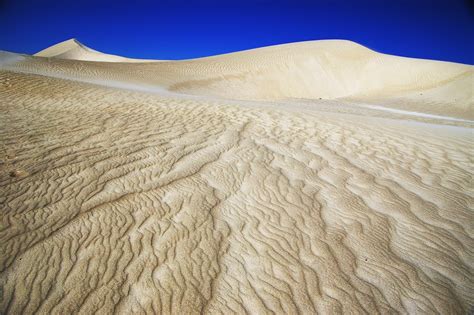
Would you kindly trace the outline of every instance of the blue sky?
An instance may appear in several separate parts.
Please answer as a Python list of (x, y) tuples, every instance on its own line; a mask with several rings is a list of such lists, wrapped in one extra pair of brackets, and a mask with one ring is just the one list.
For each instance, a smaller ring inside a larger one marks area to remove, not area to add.
[(401, 0), (397, 1), (371, 0), (348, 1), (338, 0), (236, 0), (229, 1), (197, 0), (183, 1), (159, 0), (113, 1), (87, 0), (63, 1), (55, 0), (0, 0), (0, 49), (31, 54), (58, 42), (74, 37), (86, 45), (99, 51), (138, 58), (169, 59), (181, 59), (205, 56), (288, 42), (323, 39), (349, 39), (381, 52), (404, 56), (442, 60), (474, 64), (474, 10), (467, 0)]

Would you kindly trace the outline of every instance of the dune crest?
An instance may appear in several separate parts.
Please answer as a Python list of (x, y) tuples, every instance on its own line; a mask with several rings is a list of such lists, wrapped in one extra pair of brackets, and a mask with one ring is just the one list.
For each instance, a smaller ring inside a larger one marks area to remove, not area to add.
[[(231, 99), (262, 101), (275, 101), (292, 98), (301, 99), (344, 99), (349, 101), (386, 106), (404, 110), (414, 110), (433, 114), (474, 119), (472, 89), (466, 88), (474, 81), (474, 71), (472, 66), (438, 61), (414, 59), (380, 54), (353, 42), (338, 40), (312, 41), (273, 46), (222, 55), (188, 60), (133, 63), (93, 51), (72, 40), (51, 47), (41, 52), (36, 56), (53, 56), (46, 61), (41, 58), (30, 59), (15, 66), (31, 73), (60, 76), (64, 78), (85, 80), (91, 82), (99, 78), (109, 81), (117, 81), (160, 88), (175, 93)], [(121, 62), (111, 64), (91, 63), (82, 59), (97, 61), (107, 59)]]
[(49, 47), (35, 54), (34, 56), (53, 58), (76, 60), (88, 61), (105, 62), (145, 62), (148, 60), (133, 59), (110, 54), (103, 53), (92, 49), (84, 45), (74, 38), (72, 38)]
[(348, 41), (319, 41), (288, 44), (192, 60), (151, 62), (132, 62), (94, 51), (71, 39), (31, 56), (0, 52), (0, 314), (218, 314), (466, 314), (474, 308), (474, 231), (472, 66), (383, 55)]

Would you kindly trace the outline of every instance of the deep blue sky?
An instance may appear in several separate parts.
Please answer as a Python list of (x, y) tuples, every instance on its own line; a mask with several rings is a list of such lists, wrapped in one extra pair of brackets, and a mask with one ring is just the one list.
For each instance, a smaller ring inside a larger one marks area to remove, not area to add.
[(237, 0), (225, 1), (205, 0), (177, 1), (167, 0), (106, 1), (94, 0), (0, 0), (0, 49), (31, 54), (58, 42), (74, 37), (86, 45), (100, 51), (136, 58), (179, 59), (205, 56), (288, 42), (332, 38), (353, 40), (378, 51), (398, 55), (474, 64), (474, 9), (470, 0), (401, 0), (395, 1), (377, 0)]

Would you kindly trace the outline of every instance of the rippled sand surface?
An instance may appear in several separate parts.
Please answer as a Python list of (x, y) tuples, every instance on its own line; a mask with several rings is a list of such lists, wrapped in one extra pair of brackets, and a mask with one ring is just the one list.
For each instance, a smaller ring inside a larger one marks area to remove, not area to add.
[[(315, 314), (466, 314), (474, 308), (473, 118), (472, 114), (472, 66), (405, 59), (373, 53), (369, 59), (358, 45), (345, 62), (365, 71), (358, 82), (344, 71), (326, 67), (334, 47), (316, 42), (315, 52), (324, 57), (304, 61), (335, 82), (319, 81), (310, 71), (306, 80), (287, 46), (181, 62), (126, 62), (102, 55), (101, 62), (87, 60), (101, 54), (66, 44), (66, 59), (41, 53), (48, 58), (2, 54), (0, 67), (0, 314), (109, 314), (209, 314)], [(376, 63), (388, 68), (391, 62), (407, 63), (418, 79), (385, 79), (379, 86), (372, 76), (377, 70)], [(270, 70), (254, 60), (281, 53)], [(286, 82), (277, 75), (286, 67), (291, 72)], [(247, 72), (251, 64), (261, 65), (260, 72)], [(296, 56), (307, 46), (294, 44)]]

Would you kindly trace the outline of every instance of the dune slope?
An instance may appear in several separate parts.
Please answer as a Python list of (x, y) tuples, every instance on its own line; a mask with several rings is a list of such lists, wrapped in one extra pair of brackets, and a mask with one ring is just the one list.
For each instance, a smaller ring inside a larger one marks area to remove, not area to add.
[[(472, 110), (469, 87), (470, 66), (381, 55), (352, 43), (333, 41), (286, 45), (194, 60), (153, 63), (102, 62), (5, 54), (0, 63), (0, 252), (0, 314), (131, 313), (180, 314), (216, 313), (341, 314), (354, 313), (465, 314), (474, 308), (474, 262), (473, 163), (473, 124), (468, 113)], [(385, 79), (385, 75), (406, 66), (411, 73)], [(403, 99), (410, 99), (413, 106), (407, 109)], [(361, 105), (376, 104), (391, 111)], [(347, 73), (339, 62), (346, 58)], [(323, 77), (334, 81), (318, 84)], [(451, 109), (441, 106), (452, 101)]]
[(107, 62), (146, 62), (146, 60), (127, 58), (115, 55), (107, 54), (97, 51), (85, 46), (77, 40), (73, 38), (57, 44), (47, 48), (35, 54), (35, 56), (42, 57), (63, 59), (80, 60), (86, 61)]
[[(263, 101), (272, 101), (292, 98), (301, 99), (341, 99), (364, 102), (405, 109), (407, 104), (418, 111), (457, 117), (474, 117), (470, 108), (473, 104), (472, 88), (467, 88), (465, 84), (472, 85), (474, 74), (472, 66), (436, 61), (405, 58), (381, 54), (349, 41), (333, 40), (305, 42), (281, 45), (210, 57), (190, 60), (133, 63), (129, 62), (99, 63), (90, 61), (112, 60), (116, 57), (95, 52), (74, 40), (56, 45), (41, 52), (38, 56), (55, 56), (60, 58), (28, 58), (24, 63), (16, 65), (15, 71), (22, 67), (24, 71), (96, 82), (100, 80), (126, 82), (131, 84), (156, 87), (178, 93), (220, 98)], [(383, 102), (388, 98), (391, 102)]]

